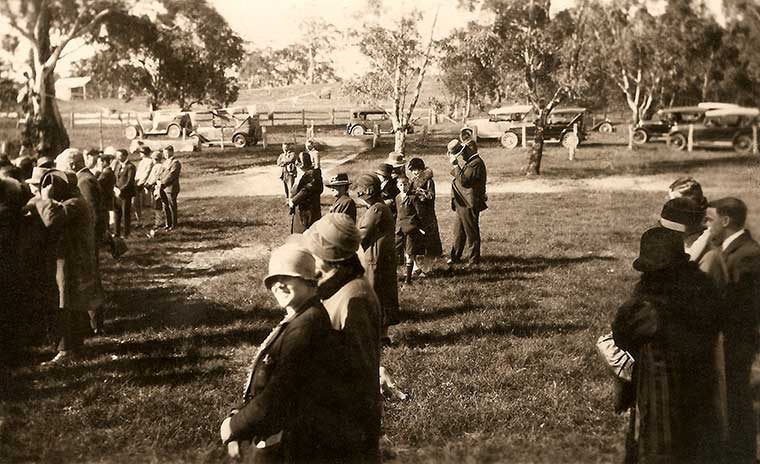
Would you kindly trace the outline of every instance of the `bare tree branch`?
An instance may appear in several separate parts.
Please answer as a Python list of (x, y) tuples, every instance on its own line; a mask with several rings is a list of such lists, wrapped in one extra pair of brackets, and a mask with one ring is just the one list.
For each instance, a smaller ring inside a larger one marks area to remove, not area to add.
[(439, 13), (440, 7), (438, 7), (435, 14), (433, 21), (429, 40), (423, 63), (420, 69), (414, 95), (411, 103), (409, 107), (406, 122), (410, 121), (415, 107), (418, 101), (425, 74), (430, 61), (430, 57), (433, 44), (433, 37)]

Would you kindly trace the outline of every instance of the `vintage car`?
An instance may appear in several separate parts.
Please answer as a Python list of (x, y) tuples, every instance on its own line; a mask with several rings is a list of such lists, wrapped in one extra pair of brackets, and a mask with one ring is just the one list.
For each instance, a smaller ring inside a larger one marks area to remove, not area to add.
[(706, 112), (715, 109), (737, 107), (733, 104), (716, 102), (703, 102), (695, 106), (684, 106), (661, 109), (656, 112), (652, 119), (640, 121), (633, 133), (633, 143), (641, 145), (651, 141), (660, 140), (664, 140), (671, 129), (681, 124), (685, 124), (698, 123), (702, 121)]
[(138, 138), (142, 138), (156, 136), (160, 136), (172, 138), (179, 138), (182, 134), (182, 129), (185, 128), (186, 134), (190, 134), (193, 129), (191, 112), (182, 112), (175, 110), (159, 110), (150, 112), (150, 121), (142, 121), (138, 118), (137, 123), (127, 126), (125, 130), (125, 136), (130, 140)]
[(197, 136), (201, 144), (210, 145), (221, 145), (223, 140), (225, 144), (229, 144), (239, 148), (256, 145), (262, 136), (258, 115), (249, 111), (245, 108), (226, 108), (199, 112), (193, 112), (192, 117), (192, 122), (195, 129), (191, 135)]
[[(692, 138), (694, 146), (711, 147), (732, 147), (735, 151), (746, 154), (751, 152), (753, 143), (752, 126), (760, 121), (760, 109), (734, 106), (710, 110), (704, 113), (703, 121), (692, 125), (693, 129)], [(672, 129), (669, 133), (670, 144), (680, 150), (686, 150), (688, 143), (689, 125), (681, 125)]]
[[(498, 138), (503, 147), (510, 149), (517, 147), (522, 136), (522, 127), (525, 126), (526, 138), (531, 140), (535, 135), (535, 112), (531, 105), (513, 105), (499, 108), (489, 111), (489, 120), (481, 119), (469, 120), (468, 127), (476, 126), (478, 130), (478, 138)], [(578, 145), (586, 139), (585, 122), (586, 109), (577, 107), (555, 108), (549, 115), (544, 132), (544, 141), (559, 141), (563, 146)], [(574, 132), (574, 128), (577, 124), (577, 136)]]
[[(346, 133), (353, 136), (374, 135), (374, 126), (377, 125), (380, 134), (394, 134), (393, 124), (387, 111), (381, 108), (371, 107), (355, 109), (351, 111), (351, 117), (346, 127)], [(410, 125), (406, 133), (414, 133), (413, 127)]]

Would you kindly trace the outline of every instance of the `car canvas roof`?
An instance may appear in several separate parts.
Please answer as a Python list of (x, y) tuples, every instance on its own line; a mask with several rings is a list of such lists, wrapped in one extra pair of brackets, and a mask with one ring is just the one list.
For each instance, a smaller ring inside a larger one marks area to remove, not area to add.
[(499, 108), (493, 109), (488, 112), (488, 114), (493, 115), (504, 114), (523, 113), (527, 113), (533, 108), (532, 105), (510, 105), (506, 106), (503, 106)]
[(732, 103), (712, 102), (700, 102), (697, 106), (701, 108), (712, 109), (735, 108), (740, 106)]
[(581, 113), (586, 111), (587, 109), (583, 107), (564, 107), (560, 108), (556, 108), (551, 112), (555, 114), (560, 113)]
[(760, 109), (756, 108), (744, 107), (740, 107), (736, 106), (738, 107), (716, 109), (706, 112), (706, 116), (710, 117), (733, 116), (746, 116), (757, 117), (760, 113)]
[(356, 108), (352, 109), (352, 112), (370, 112), (368, 113), (381, 112), (385, 113), (389, 111), (382, 108), (376, 107), (358, 107), (360, 108)]
[(664, 108), (657, 111), (663, 113), (689, 112), (704, 112), (708, 110), (708, 108), (701, 107), (697, 106), (682, 106), (678, 107), (674, 107)]

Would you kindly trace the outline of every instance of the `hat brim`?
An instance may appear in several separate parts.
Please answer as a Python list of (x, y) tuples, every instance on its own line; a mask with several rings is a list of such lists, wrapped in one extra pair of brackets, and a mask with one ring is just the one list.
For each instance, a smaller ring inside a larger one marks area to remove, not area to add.
[(279, 277), (285, 277), (298, 278), (308, 282), (312, 282), (316, 283), (318, 279), (308, 279), (300, 275), (292, 274), (279, 273), (275, 274), (267, 275), (263, 281), (267, 289), (270, 289), (273, 284), (274, 280)]
[(325, 183), (325, 186), (328, 187), (343, 186), (347, 186), (351, 185), (351, 182), (349, 181), (339, 181), (335, 182), (331, 182)]

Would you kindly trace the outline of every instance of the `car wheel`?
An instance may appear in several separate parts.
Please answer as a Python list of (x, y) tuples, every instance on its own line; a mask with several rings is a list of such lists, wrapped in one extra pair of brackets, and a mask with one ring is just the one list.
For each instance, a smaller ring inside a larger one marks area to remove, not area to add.
[(740, 135), (734, 139), (733, 143), (733, 147), (736, 152), (743, 154), (747, 154), (751, 153), (752, 149), (752, 137), (748, 135)]
[(128, 126), (125, 130), (125, 135), (127, 139), (131, 140), (136, 139), (139, 135), (139, 130), (134, 126)]
[(561, 144), (564, 148), (568, 149), (572, 147), (574, 148), (578, 147), (579, 143), (579, 138), (575, 133), (571, 132), (567, 132), (562, 136), (561, 140)]
[(244, 148), (247, 146), (248, 142), (247, 138), (242, 134), (235, 134), (232, 139), (232, 141), (233, 145), (237, 148)]
[(511, 132), (505, 132), (501, 137), (500, 141), (502, 146), (508, 149), (513, 149), (517, 147), (519, 141), (518, 137), (515, 133)]
[(686, 136), (680, 133), (670, 135), (671, 146), (680, 151), (686, 150), (687, 146), (687, 141)]
[(353, 136), (361, 136), (365, 134), (365, 128), (359, 125), (356, 125), (351, 129), (350, 134)]
[(604, 133), (612, 133), (614, 128), (613, 127), (611, 123), (607, 122), (603, 122), (603, 123), (599, 125), (598, 130), (599, 132)]
[(645, 130), (641, 129), (636, 129), (633, 134), (632, 140), (634, 144), (641, 145), (645, 144), (648, 142), (649, 138), (648, 134)]
[(181, 129), (178, 125), (174, 124), (173, 124), (168, 127), (167, 132), (167, 136), (171, 138), (179, 138), (181, 134)]

